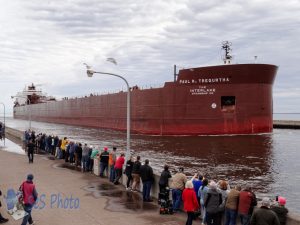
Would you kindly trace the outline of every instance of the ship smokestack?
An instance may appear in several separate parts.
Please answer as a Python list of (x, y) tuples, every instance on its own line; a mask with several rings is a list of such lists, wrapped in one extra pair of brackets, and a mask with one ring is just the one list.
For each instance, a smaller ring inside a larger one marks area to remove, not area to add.
[(176, 82), (178, 74), (177, 73), (177, 69), (175, 64), (174, 67), (174, 82)]
[(222, 44), (222, 48), (225, 52), (223, 59), (225, 65), (226, 64), (231, 64), (231, 61), (233, 57), (232, 58), (232, 54), (231, 56), (230, 53), (232, 50), (230, 46), (232, 45), (232, 43), (228, 41), (224, 41)]

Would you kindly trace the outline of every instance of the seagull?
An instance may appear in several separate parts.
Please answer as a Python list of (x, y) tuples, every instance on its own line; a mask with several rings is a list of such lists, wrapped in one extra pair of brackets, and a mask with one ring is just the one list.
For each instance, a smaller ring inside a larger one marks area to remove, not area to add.
[(91, 65), (90, 67), (88, 64), (84, 63), (82, 64), (86, 66), (87, 70), (91, 69)]
[(107, 62), (108, 61), (116, 65), (117, 65), (117, 61), (113, 58), (107, 58)]

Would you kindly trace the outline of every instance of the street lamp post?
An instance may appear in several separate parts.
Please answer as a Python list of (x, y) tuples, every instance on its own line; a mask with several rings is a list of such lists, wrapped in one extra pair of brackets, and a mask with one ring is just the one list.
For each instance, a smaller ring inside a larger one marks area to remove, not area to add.
[(4, 147), (5, 145), (5, 124), (6, 126), (5, 119), (6, 119), (5, 114), (5, 104), (1, 102), (0, 103), (1, 105), (2, 103), (4, 111), (3, 118), (3, 127), (2, 128), (4, 132)]
[(117, 77), (121, 79), (126, 83), (127, 89), (127, 140), (126, 157), (126, 161), (129, 160), (130, 156), (130, 88), (127, 80), (122, 76), (116, 74), (110, 73), (101, 72), (97, 72), (91, 69), (91, 67), (85, 64), (87, 68), (87, 73), (88, 77), (92, 77), (94, 73), (108, 75)]
[[(29, 98), (28, 97), (18, 96), (11, 96), (11, 98), (15, 98), (15, 97), (19, 98), (23, 98), (26, 99), (26, 104), (28, 100), (29, 104), (31, 104), (31, 102)], [(29, 118), (29, 129), (31, 129), (31, 110), (28, 109), (28, 104), (27, 107)]]

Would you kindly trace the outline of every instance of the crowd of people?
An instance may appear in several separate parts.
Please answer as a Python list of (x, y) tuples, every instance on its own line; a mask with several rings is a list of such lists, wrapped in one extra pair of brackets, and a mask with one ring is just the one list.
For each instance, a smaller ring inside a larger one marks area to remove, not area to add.
[(94, 162), (93, 158), (98, 154), (98, 150), (92, 146), (88, 146), (86, 143), (82, 145), (82, 143), (68, 140), (67, 137), (60, 138), (57, 136), (52, 135), (48, 135), (41, 133), (37, 134), (33, 131), (27, 129), (24, 134), (24, 141), (28, 155), (29, 163), (33, 163), (33, 157), (34, 153), (38, 153), (42, 151), (46, 152), (52, 155), (58, 159), (63, 159), (71, 164), (82, 168), (83, 172), (93, 171), (93, 162)]
[[(277, 201), (272, 204), (270, 199), (264, 198), (262, 202), (262, 206), (256, 210), (253, 210), (257, 204), (256, 196), (249, 186), (242, 187), (238, 185), (231, 189), (227, 181), (223, 180), (217, 182), (210, 180), (196, 173), (190, 180), (184, 173), (184, 168), (179, 168), (178, 172), (172, 176), (168, 166), (165, 165), (158, 182), (160, 193), (171, 190), (172, 194), (172, 209), (175, 213), (179, 211), (183, 208), (187, 213), (187, 218), (186, 225), (191, 225), (196, 218), (200, 217), (202, 224), (213, 225), (236, 225), (238, 217), (242, 225), (254, 225), (265, 224), (284, 225), (288, 211), (285, 207), (286, 199), (282, 197), (278, 197)], [(110, 151), (107, 146), (100, 150), (86, 144), (82, 144), (78, 142), (69, 141), (67, 137), (62, 138), (52, 135), (41, 134), (35, 135), (35, 132), (29, 130), (25, 132), (24, 137), (28, 151), (29, 163), (33, 163), (33, 152), (43, 150), (59, 159), (63, 159), (67, 162), (73, 165), (81, 168), (83, 172), (93, 172), (95, 156), (99, 158), (100, 166), (100, 177), (108, 177), (109, 181), (118, 186), (123, 173), (123, 167), (125, 168), (124, 173), (127, 177), (126, 190), (136, 192), (140, 190), (140, 182), (142, 182), (142, 194), (144, 202), (153, 202), (150, 195), (152, 186), (154, 185), (154, 174), (147, 158), (142, 164), (140, 156), (132, 157), (125, 162), (125, 155), (121, 152), (117, 155), (117, 148), (113, 147)], [(172, 178), (170, 183), (169, 178)]]
[[(288, 211), (285, 206), (286, 202), (285, 198), (280, 196), (273, 202), (268, 198), (263, 198), (260, 208), (254, 209), (257, 204), (257, 197), (249, 186), (242, 187), (238, 185), (231, 189), (227, 181), (223, 180), (216, 182), (213, 180), (209, 180), (201, 175), (196, 174), (189, 180), (184, 173), (184, 168), (179, 168), (179, 171), (172, 177), (172, 181), (170, 187), (172, 191), (173, 210), (176, 214), (182, 207), (182, 200), (183, 202), (183, 208), (187, 213), (187, 218), (186, 225), (191, 225), (195, 219), (199, 216), (203, 224), (212, 225), (236, 225), (239, 217), (241, 225), (258, 225), (262, 224), (267, 225), (284, 225), (286, 222), (286, 218)], [(171, 176), (166, 165), (165, 168), (161, 175), (159, 183), (161, 192), (163, 188), (168, 188), (168, 180)]]

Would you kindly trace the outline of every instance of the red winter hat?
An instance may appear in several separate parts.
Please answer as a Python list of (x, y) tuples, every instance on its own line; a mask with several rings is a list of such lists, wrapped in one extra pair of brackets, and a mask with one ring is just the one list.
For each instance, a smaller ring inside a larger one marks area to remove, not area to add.
[(278, 203), (281, 205), (285, 205), (286, 203), (286, 199), (284, 197), (280, 196), (278, 198)]
[(107, 151), (108, 149), (108, 147), (104, 147), (104, 151)]

